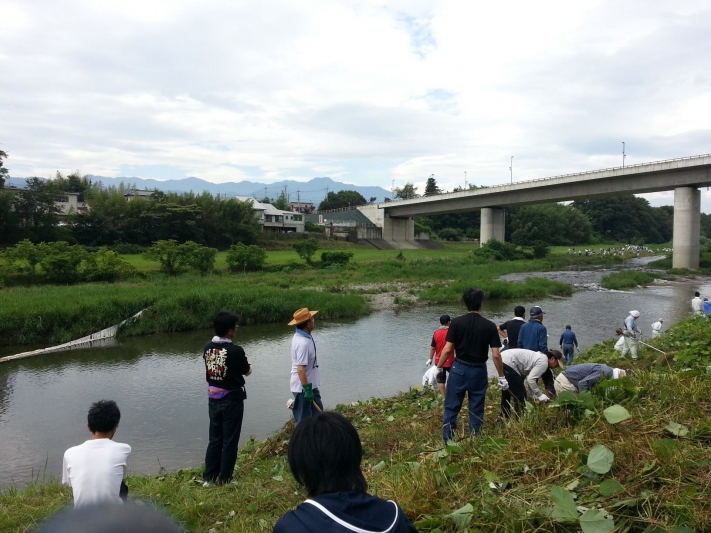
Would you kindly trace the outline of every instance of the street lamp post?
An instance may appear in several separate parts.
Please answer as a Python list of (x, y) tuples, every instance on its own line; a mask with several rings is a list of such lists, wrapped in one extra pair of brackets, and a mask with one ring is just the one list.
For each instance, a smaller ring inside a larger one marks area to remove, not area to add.
[(464, 184), (464, 188), (466, 191), (467, 187), (467, 173), (468, 172), (464, 171), (464, 178), (465, 176)]
[(513, 160), (514, 156), (511, 156), (510, 163), (510, 174), (511, 184), (513, 183), (512, 178), (512, 174)]
[(622, 166), (624, 169), (625, 165), (625, 160), (626, 156), (625, 151), (625, 142), (622, 142), (623, 148), (623, 155)]

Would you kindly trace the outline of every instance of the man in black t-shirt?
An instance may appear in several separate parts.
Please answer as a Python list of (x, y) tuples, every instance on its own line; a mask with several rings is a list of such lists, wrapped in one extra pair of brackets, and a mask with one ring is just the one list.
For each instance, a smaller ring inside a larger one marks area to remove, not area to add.
[(496, 325), (478, 314), (484, 295), (480, 289), (470, 288), (464, 291), (463, 297), (468, 313), (452, 320), (446, 339), (446, 344), (437, 364), (440, 369), (452, 352), (456, 349), (456, 356), (452, 365), (446, 391), (443, 422), (443, 439), (445, 444), (452, 439), (456, 431), (458, 415), (464, 400), (464, 395), (468, 393), (469, 403), (469, 434), (478, 433), (483, 422), (486, 391), (488, 386), (487, 364), (489, 348), (491, 348), (493, 362), (498, 374), (500, 387), (504, 390), (509, 386), (504, 376), (502, 362), (499, 350), (501, 344)]
[(525, 322), (525, 308), (522, 306), (516, 306), (514, 310), (514, 318), (498, 326), (498, 332), (500, 336), (504, 338), (505, 347), (500, 351), (518, 347), (518, 337), (520, 328)]
[(235, 335), (240, 319), (239, 315), (224, 311), (214, 317), (215, 336), (205, 346), (203, 352), (208, 390), (208, 402), (210, 422), (209, 431), (209, 442), (205, 457), (204, 486), (229, 483), (233, 476), (244, 411), (244, 400), (246, 396), (244, 376), (251, 375), (251, 367), (242, 347), (233, 344), (232, 340)]

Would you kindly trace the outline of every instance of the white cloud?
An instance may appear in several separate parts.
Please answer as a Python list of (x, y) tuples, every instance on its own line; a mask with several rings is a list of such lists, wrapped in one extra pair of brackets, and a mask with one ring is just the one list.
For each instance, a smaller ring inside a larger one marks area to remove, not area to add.
[(510, 157), (514, 155), (514, 181), (620, 165), (622, 140), (627, 142), (628, 164), (711, 152), (711, 59), (709, 55), (711, 6), (699, 0), (678, 3), (635, 0), (621, 4), (607, 0), (574, 3), (557, 1), (489, 3), (448, 0), (284, 0), (244, 1), (68, 0), (0, 1), (3, 23), (0, 44), (0, 146), (11, 155), (6, 164), (13, 176), (50, 175), (57, 169), (115, 176), (126, 168), (167, 177), (195, 176), (215, 182), (248, 180), (269, 182), (327, 175), (362, 185), (400, 186), (409, 181), (422, 187), (431, 173), (446, 190), (467, 181), (487, 185), (508, 182)]

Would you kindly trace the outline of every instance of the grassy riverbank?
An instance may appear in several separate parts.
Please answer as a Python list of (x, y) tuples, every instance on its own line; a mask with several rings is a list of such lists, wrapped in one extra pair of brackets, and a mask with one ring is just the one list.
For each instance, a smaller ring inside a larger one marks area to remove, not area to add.
[[(596, 532), (614, 531), (687, 533), (708, 531), (711, 515), (711, 376), (705, 372), (711, 353), (707, 339), (711, 336), (711, 320), (696, 318), (678, 324), (652, 343), (670, 356), (659, 358), (657, 353), (644, 347), (639, 363), (618, 359), (609, 341), (593, 347), (580, 360), (601, 361), (633, 370), (626, 380), (602, 384), (590, 395), (564, 399), (553, 406), (531, 405), (522, 420), (505, 424), (497, 419), (499, 394), (495, 387), (490, 387), (487, 398), (485, 432), (478, 438), (460, 440), (458, 444), (443, 450), (440, 442), (442, 401), (436, 393), (413, 390), (395, 397), (336, 407), (355, 423), (364, 445), (364, 469), (372, 493), (397, 500), (421, 532), (477, 531), (481, 532), (580, 531), (582, 515), (588, 520), (583, 531)], [(199, 468), (150, 477), (130, 476), (131, 497), (165, 509), (190, 532), (268, 532), (281, 514), (302, 502), (305, 496), (289, 474), (285, 453), (290, 425), (265, 442), (250, 442), (240, 453), (238, 464), (239, 487), (202, 488)], [(0, 493), (0, 530), (10, 532), (32, 532), (37, 523), (71, 503), (71, 491), (54, 483)], [(616, 404), (628, 411), (629, 418), (618, 422), (604, 411)]]
[(572, 256), (559, 249), (546, 259), (500, 262), (472, 255), (473, 244), (446, 245), (440, 250), (379, 251), (350, 245), (347, 249), (354, 252), (354, 258), (348, 265), (325, 268), (296, 261), (294, 252), (269, 252), (267, 271), (238, 274), (220, 272), (205, 276), (190, 274), (174, 277), (148, 272), (146, 278), (114, 283), (88, 283), (69, 286), (43, 285), (0, 289), (0, 344), (60, 343), (68, 341), (110, 326), (142, 309), (148, 309), (142, 318), (121, 332), (126, 335), (181, 331), (210, 327), (209, 317), (223, 308), (233, 309), (243, 314), (247, 323), (279, 322), (289, 318), (296, 308), (304, 306), (320, 310), (325, 319), (360, 316), (369, 311), (369, 294), (399, 290), (403, 294), (395, 304), (412, 305), (415, 300), (426, 303), (454, 303), (459, 301), (463, 289), (469, 286), (482, 286), (488, 299), (511, 298), (540, 298), (550, 295), (569, 296), (572, 292), (570, 285), (540, 278), (517, 282), (499, 281), (498, 276), (514, 272), (550, 271), (571, 265), (600, 264), (606, 259), (595, 257)]

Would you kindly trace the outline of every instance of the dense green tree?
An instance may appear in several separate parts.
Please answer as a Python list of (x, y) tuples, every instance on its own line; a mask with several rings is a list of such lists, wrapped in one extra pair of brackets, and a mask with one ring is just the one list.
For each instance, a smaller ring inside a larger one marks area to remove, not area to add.
[(711, 239), (711, 214), (701, 213), (701, 235), (706, 238)]
[(438, 186), (433, 173), (428, 179), (426, 185), (425, 189), (424, 196), (431, 196), (438, 195), (442, 193), (441, 189)]
[(20, 226), (17, 214), (12, 207), (14, 198), (12, 192), (0, 190), (0, 245), (9, 245), (15, 243), (20, 237)]
[(652, 208), (647, 200), (631, 195), (622, 195), (575, 201), (572, 206), (586, 214), (593, 225), (593, 229), (602, 239), (630, 243), (663, 243), (671, 240), (673, 219), (667, 208)]
[(592, 224), (585, 214), (569, 206), (556, 203), (521, 207), (510, 210), (509, 224), (511, 233), (510, 238), (512, 242), (522, 246), (532, 246), (535, 242), (539, 241), (549, 245), (571, 245), (589, 243), (592, 235)]
[(35, 177), (26, 180), (26, 187), (21, 191), (16, 192), (13, 199), (12, 207), (15, 212), (20, 227), (22, 236), (34, 242), (49, 241), (54, 240), (61, 210), (56, 203), (61, 199), (61, 193), (51, 181), (46, 181)]
[(8, 176), (8, 169), (3, 166), (3, 159), (7, 159), (8, 155), (5, 151), (0, 150), (0, 188), (3, 188), (5, 181)]
[(329, 192), (324, 200), (320, 204), (318, 208), (319, 211), (335, 209), (346, 207), (365, 205), (368, 204), (366, 200), (361, 194), (356, 191), (346, 190), (335, 192)]
[(416, 198), (420, 196), (417, 192), (417, 187), (410, 183), (406, 183), (402, 188), (394, 188), (394, 198), (404, 200)]

